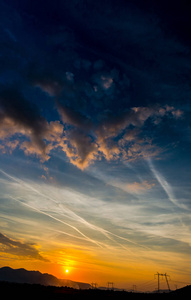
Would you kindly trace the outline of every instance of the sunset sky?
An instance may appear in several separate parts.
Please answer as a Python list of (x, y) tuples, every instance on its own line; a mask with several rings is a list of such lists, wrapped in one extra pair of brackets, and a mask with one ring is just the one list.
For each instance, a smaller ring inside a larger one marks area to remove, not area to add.
[(0, 0), (0, 267), (7, 266), (50, 273), (58, 277), (106, 286), (108, 281), (114, 282), (116, 287), (126, 288), (136, 284), (137, 288), (145, 282), (153, 279), (156, 272), (167, 273), (176, 281), (191, 282), (191, 87), (191, 5), (189, 1), (111, 0), (104, 1), (72, 0)]

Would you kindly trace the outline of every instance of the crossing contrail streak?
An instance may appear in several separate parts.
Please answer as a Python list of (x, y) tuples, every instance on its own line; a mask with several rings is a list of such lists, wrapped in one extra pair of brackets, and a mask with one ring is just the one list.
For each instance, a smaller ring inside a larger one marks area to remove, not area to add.
[(53, 219), (67, 226), (68, 226), (76, 231), (81, 235), (87, 240), (99, 246), (100, 247), (101, 247), (100, 243), (96, 242), (95, 240), (91, 239), (84, 234), (77, 228), (74, 226), (59, 219), (55, 217), (50, 214), (38, 209), (38, 208), (32, 206), (11, 196), (8, 197), (10, 198), (20, 203), (21, 203), (26, 206), (36, 211)]
[[(43, 197), (43, 198), (48, 199), (54, 203), (55, 203), (58, 208), (59, 208), (59, 213), (57, 210), (56, 212), (58, 215), (63, 216), (63, 215), (86, 226), (88, 228), (92, 230), (97, 231), (102, 234), (110, 240), (115, 243), (122, 247), (123, 249), (128, 250), (130, 250), (128, 248), (121, 244), (111, 237), (112, 236), (127, 242), (133, 245), (148, 249), (150, 248), (135, 242), (129, 239), (113, 233), (101, 227), (92, 224), (87, 221), (83, 218), (78, 215), (74, 212), (67, 208), (62, 204), (55, 200), (51, 197), (48, 195), (46, 195), (38, 190), (28, 183), (20, 179), (14, 177), (7, 173), (1, 169), (0, 168), (0, 172), (12, 180)], [(17, 201), (43, 214), (48, 216), (53, 219), (66, 225), (74, 229), (75, 230), (85, 238), (101, 247), (102, 242), (95, 242), (97, 241), (91, 239), (85, 235), (76, 227), (55, 217), (48, 213), (36, 207), (30, 205), (25, 202), (14, 199)], [(60, 212), (62, 210), (63, 214)]]
[[(69, 215), (73, 216), (72, 219), (76, 221), (76, 220), (82, 223), (88, 227), (94, 230), (97, 230), (101, 232), (106, 235), (106, 231), (103, 229), (97, 226), (91, 224), (76, 214), (72, 211), (67, 208), (66, 208), (61, 204), (56, 201), (51, 197), (40, 192), (36, 189), (22, 180), (16, 178), (3, 171), (4, 170), (0, 169), (0, 172), (7, 176), (9, 178), (25, 186), (31, 190), (37, 193), (45, 198), (46, 198), (52, 201), (58, 205), (62, 210), (62, 212), (64, 207), (64, 211)], [(28, 203), (27, 205), (29, 206)], [(59, 214), (58, 211), (57, 213)], [(35, 209), (37, 209), (36, 207)], [(26, 206), (26, 203), (25, 204)]]

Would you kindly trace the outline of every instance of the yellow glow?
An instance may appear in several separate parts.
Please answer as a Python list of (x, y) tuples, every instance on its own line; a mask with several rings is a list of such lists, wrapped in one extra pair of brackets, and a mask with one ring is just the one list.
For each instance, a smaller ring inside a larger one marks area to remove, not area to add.
[(67, 268), (65, 272), (68, 273), (69, 271)]

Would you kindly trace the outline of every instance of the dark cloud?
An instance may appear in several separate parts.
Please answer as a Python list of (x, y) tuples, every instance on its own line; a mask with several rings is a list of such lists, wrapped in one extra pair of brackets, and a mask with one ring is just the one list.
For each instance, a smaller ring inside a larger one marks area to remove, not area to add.
[[(45, 118), (42, 117), (38, 111), (37, 107), (28, 102), (18, 90), (14, 88), (8, 88), (2, 90), (0, 94), (0, 138), (3, 142), (3, 150), (5, 150), (5, 147), (15, 148), (19, 144), (21, 149), (23, 149), (26, 154), (34, 154), (41, 158), (41, 160), (46, 160), (50, 157), (48, 155), (52, 147), (48, 142), (52, 142), (57, 140), (58, 136), (62, 134), (63, 128), (58, 122), (52, 122), (48, 123)], [(24, 140), (21, 138), (24, 137)]]
[(157, 133), (157, 128), (164, 118), (176, 119), (181, 118), (183, 113), (182, 111), (171, 106), (160, 107), (156, 106), (152, 107), (133, 107), (129, 110), (118, 115), (105, 114), (97, 125), (89, 120), (88, 118), (84, 117), (78, 112), (71, 111), (65, 108), (59, 108), (63, 121), (68, 126), (65, 130), (64, 143), (60, 144), (60, 145), (72, 163), (83, 169), (96, 160), (103, 157), (108, 160), (116, 160), (121, 159), (126, 161), (130, 161), (142, 158), (157, 157), (164, 151), (161, 147), (155, 143), (155, 139), (153, 136), (153, 129)]
[(16, 256), (35, 259), (47, 262), (49, 261), (41, 255), (37, 249), (36, 249), (34, 244), (24, 243), (21, 242), (14, 239), (12, 239), (0, 233), (0, 243), (1, 247), (0, 248), (0, 252), (4, 252), (9, 253)]
[(28, 72), (27, 76), (29, 81), (34, 87), (38, 87), (42, 89), (42, 90), (46, 92), (51, 96), (55, 96), (60, 94), (63, 88), (64, 84), (64, 79), (63, 81), (57, 73), (57, 75), (52, 72), (51, 70), (47, 70), (47, 68), (44, 69), (39, 71), (39, 65), (37, 65), (37, 66), (33, 64), (28, 67)]
[[(177, 8), (174, 4), (171, 20), (167, 21), (163, 5), (146, 1), (145, 6), (139, 1), (115, 1), (109, 0), (104, 2), (86, 1), (46, 1), (45, 5), (37, 1), (15, 1), (9, 0), (1, 3), (4, 27), (1, 33), (4, 66), (2, 70), (1, 81), (6, 87), (9, 81), (13, 81), (17, 88), (2, 88), (1, 97), (1, 131), (0, 135), (2, 142), (0, 147), (2, 151), (12, 151), (18, 147), (24, 151), (26, 155), (36, 155), (43, 161), (50, 159), (51, 151), (58, 148), (64, 151), (71, 162), (82, 168), (88, 165), (97, 159), (104, 157), (108, 160), (115, 159), (134, 159), (147, 156), (157, 156), (162, 152), (163, 144), (163, 135), (156, 137), (159, 133), (158, 128), (164, 120), (168, 120), (167, 125), (170, 121), (180, 119), (183, 114), (181, 106), (191, 96), (188, 88), (190, 75), (190, 53), (187, 45), (180, 40), (178, 34), (173, 35), (167, 30), (171, 23), (173, 17), (177, 17)], [(184, 12), (185, 3), (181, 5), (180, 13)], [(168, 12), (171, 5), (166, 3)], [(37, 103), (39, 108), (31, 103)], [(163, 25), (163, 16), (166, 21)]]
[(35, 144), (37, 148), (41, 151), (42, 155), (45, 155), (46, 149), (46, 145), (42, 138), (42, 134), (46, 129), (46, 121), (37, 113), (37, 109), (32, 106), (22, 95), (18, 90), (13, 88), (9, 88), (2, 91), (0, 95), (0, 100), (1, 122), (1, 129), (2, 127), (1, 135), (6, 138), (12, 136), (16, 134), (22, 134), (30, 136), (31, 143)]
[(9, 87), (10, 88), (3, 89), (1, 92), (0, 97), (0, 101), (2, 117), (10, 117), (15, 123), (25, 127), (31, 129), (35, 132), (35, 136), (36, 135), (43, 130), (44, 120), (37, 111), (37, 108), (27, 101), (19, 91), (19, 90), (15, 88)]
[(90, 131), (93, 127), (93, 125), (91, 119), (83, 115), (79, 112), (75, 112), (77, 111), (70, 109), (72, 108), (64, 107), (58, 104), (58, 109), (60, 113), (63, 123), (66, 123), (70, 125), (73, 125), (85, 131)]
[(148, 120), (156, 126), (160, 123), (165, 116), (171, 115), (172, 118), (177, 119), (181, 117), (184, 112), (171, 106), (159, 107), (160, 106), (146, 107), (133, 107), (121, 113), (116, 114), (106, 113), (99, 117), (99, 122), (97, 123), (92, 119), (71, 108), (63, 106), (56, 100), (58, 110), (65, 127), (58, 121), (53, 121), (49, 123), (38, 111), (37, 107), (28, 102), (18, 90), (13, 88), (1, 90), (0, 99), (0, 109), (1, 119), (0, 126), (1, 130), (0, 137), (2, 141), (1, 150), (5, 152), (7, 147), (11, 153), (17, 147), (23, 150), (26, 155), (35, 155), (41, 159), (41, 161), (45, 161), (49, 159), (53, 149), (59, 148), (65, 152), (71, 163), (83, 169), (96, 160), (104, 157), (108, 160), (118, 159), (131, 160), (141, 158), (158, 156), (162, 150), (160, 147), (153, 143), (153, 139), (150, 135), (148, 128), (146, 136), (143, 129)]

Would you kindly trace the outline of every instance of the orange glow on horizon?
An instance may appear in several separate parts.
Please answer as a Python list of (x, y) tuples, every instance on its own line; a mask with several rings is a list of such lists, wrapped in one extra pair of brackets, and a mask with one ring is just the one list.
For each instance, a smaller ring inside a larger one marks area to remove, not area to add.
[[(2, 266), (9, 266), (16, 269), (19, 268), (24, 268), (28, 270), (37, 270), (43, 273), (48, 273), (53, 275), (60, 279), (66, 279), (78, 282), (82, 282), (91, 284), (91, 282), (96, 282), (100, 286), (107, 286), (107, 281), (114, 282), (114, 287), (127, 289), (136, 284), (138, 286), (147, 281), (154, 280), (154, 275), (157, 272), (166, 272), (170, 275), (172, 279), (184, 282), (190, 282), (190, 277), (185, 275), (176, 274), (173, 268), (167, 268), (166, 261), (171, 262), (175, 261), (181, 265), (187, 266), (188, 260), (185, 255), (185, 261), (182, 261), (178, 255), (153, 251), (136, 250), (134, 254), (125, 252), (124, 257), (115, 251), (115, 256), (112, 252), (110, 256), (106, 255), (104, 249), (99, 249), (96, 254), (93, 249), (88, 251), (87, 249), (83, 250), (79, 247), (74, 247), (73, 249), (71, 245), (67, 249), (66, 245), (64, 251), (59, 248), (47, 251), (46, 254), (47, 261), (31, 260), (26, 259), (18, 260), (13, 259), (15, 256), (11, 254), (7, 254)], [(159, 264), (154, 261), (155, 256), (160, 256), (161, 260)], [(157, 287), (157, 280), (153, 281), (153, 285)], [(133, 255), (137, 259), (132, 260)], [(138, 259), (142, 254), (142, 260)]]

